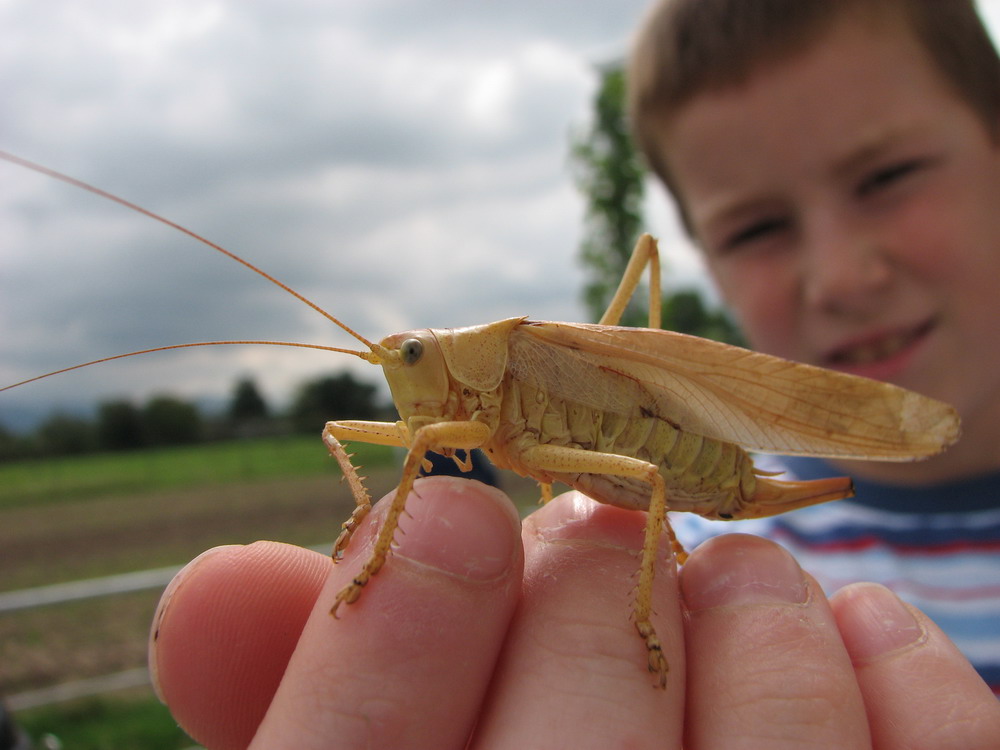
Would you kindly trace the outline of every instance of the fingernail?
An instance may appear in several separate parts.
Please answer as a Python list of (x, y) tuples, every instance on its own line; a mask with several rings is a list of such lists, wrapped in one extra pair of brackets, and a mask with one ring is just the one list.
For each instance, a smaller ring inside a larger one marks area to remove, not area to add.
[(193, 572), (207, 560), (232, 544), (213, 548), (202, 553), (185, 565), (170, 581), (164, 591), (157, 605), (152, 622), (149, 636), (147, 652), (147, 659), (152, 687), (156, 696), (161, 702), (165, 702), (161, 687), (159, 683), (159, 674), (157, 654), (157, 647), (161, 632), (165, 624), (170, 604), (175, 594), (185, 582), (189, 580)]
[(808, 586), (800, 568), (791, 555), (774, 543), (755, 537), (739, 534), (729, 534), (707, 541), (696, 550), (682, 569), (680, 585), (688, 610), (701, 610), (722, 606), (773, 604), (801, 604), (806, 602), (809, 595)]
[(514, 560), (515, 546), (519, 541), (519, 521), (516, 511), (504, 494), (495, 488), (475, 482), (447, 477), (430, 477), (417, 482), (411, 495), (407, 500), (407, 513), (401, 518), (394, 555), (466, 580), (483, 582), (497, 579), (508, 571)]
[[(852, 660), (856, 662), (870, 660), (910, 646), (925, 638), (925, 632), (912, 613), (894, 593), (882, 585), (871, 583), (853, 585), (841, 591), (836, 597), (841, 600), (837, 607), (838, 621), (844, 641)], [(851, 606), (844, 606), (848, 600)]]

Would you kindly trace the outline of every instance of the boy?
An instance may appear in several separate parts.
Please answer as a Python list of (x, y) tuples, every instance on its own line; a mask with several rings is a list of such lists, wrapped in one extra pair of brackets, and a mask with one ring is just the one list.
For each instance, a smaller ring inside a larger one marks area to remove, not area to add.
[[(807, 1), (789, 0), (674, 0), (658, 5), (639, 38), (629, 71), (631, 110), (640, 147), (677, 202), (686, 228), (702, 249), (710, 271), (754, 347), (771, 354), (888, 381), (952, 403), (963, 419), (962, 440), (941, 456), (913, 465), (791, 459), (785, 465), (801, 479), (849, 473), (857, 480), (857, 498), (742, 526), (783, 543), (829, 593), (855, 580), (881, 581), (928, 614), (955, 640), (996, 694), (1000, 692), (1000, 298), (1000, 62), (970, 0)], [(677, 532), (689, 545), (733, 527), (685, 517)]]

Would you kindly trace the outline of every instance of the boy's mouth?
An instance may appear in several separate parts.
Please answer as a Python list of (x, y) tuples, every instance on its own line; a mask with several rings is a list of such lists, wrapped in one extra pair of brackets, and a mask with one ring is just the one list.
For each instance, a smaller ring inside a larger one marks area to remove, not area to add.
[(911, 349), (929, 333), (935, 325), (934, 319), (929, 319), (913, 327), (875, 335), (840, 346), (827, 353), (825, 359), (829, 366), (839, 369), (855, 369), (890, 361)]

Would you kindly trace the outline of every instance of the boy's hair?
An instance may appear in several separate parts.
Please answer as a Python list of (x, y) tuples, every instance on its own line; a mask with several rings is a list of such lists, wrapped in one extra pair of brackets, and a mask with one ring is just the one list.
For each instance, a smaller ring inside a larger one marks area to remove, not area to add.
[(1000, 143), (1000, 59), (976, 11), (973, 0), (662, 0), (647, 18), (635, 44), (628, 71), (629, 107), (633, 131), (653, 170), (676, 196), (680, 197), (665, 164), (660, 160), (655, 147), (657, 133), (684, 104), (703, 92), (742, 84), (763, 64), (784, 60), (806, 49), (848, 12), (860, 18), (906, 24), (944, 78), (981, 119), (993, 139)]

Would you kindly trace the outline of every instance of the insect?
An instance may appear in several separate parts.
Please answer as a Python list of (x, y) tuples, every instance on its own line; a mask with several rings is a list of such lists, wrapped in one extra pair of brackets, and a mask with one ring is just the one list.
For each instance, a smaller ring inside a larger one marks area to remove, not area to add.
[[(547, 499), (555, 482), (569, 485), (604, 503), (648, 513), (632, 616), (657, 686), (666, 686), (668, 663), (650, 617), (654, 565), (661, 529), (670, 532), (666, 511), (686, 511), (725, 520), (762, 517), (853, 495), (852, 482), (844, 477), (805, 481), (782, 481), (756, 468), (748, 451), (894, 461), (916, 460), (938, 453), (958, 438), (959, 420), (952, 407), (892, 385), (801, 364), (696, 337), (659, 330), (659, 253), (654, 238), (642, 236), (606, 313), (597, 325), (533, 321), (520, 317), (465, 328), (417, 330), (394, 334), (375, 344), (251, 264), (168, 220), (64, 175), (0, 152), (7, 159), (102, 195), (181, 230), (247, 266), (321, 312), (366, 347), (363, 351), (320, 346), (314, 348), (350, 354), (382, 367), (400, 417), (399, 422), (338, 421), (326, 423), (321, 438), (342, 469), (357, 503), (334, 545), (334, 559), (341, 557), (372, 501), (343, 444), (356, 441), (403, 447), (407, 451), (398, 488), (369, 558), (331, 605), (331, 614), (359, 599), (363, 589), (386, 562), (404, 507), (429, 450), (451, 457), (466, 471), (472, 464), (456, 452), (480, 448), (498, 466), (538, 480)], [(649, 268), (649, 328), (622, 328), (616, 323)], [(312, 346), (285, 342), (202, 342), (135, 352), (79, 365), (60, 372), (147, 351), (236, 343)], [(678, 562), (686, 555), (674, 539)]]

